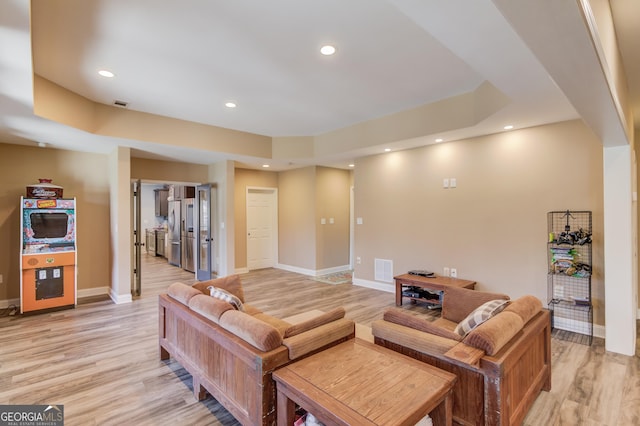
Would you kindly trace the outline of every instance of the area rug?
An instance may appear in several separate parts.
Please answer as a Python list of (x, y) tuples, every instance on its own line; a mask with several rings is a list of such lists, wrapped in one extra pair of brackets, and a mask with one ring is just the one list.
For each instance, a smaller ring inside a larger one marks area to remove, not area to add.
[(330, 284), (346, 284), (352, 282), (352, 270), (344, 271), (313, 277), (312, 279), (319, 282)]

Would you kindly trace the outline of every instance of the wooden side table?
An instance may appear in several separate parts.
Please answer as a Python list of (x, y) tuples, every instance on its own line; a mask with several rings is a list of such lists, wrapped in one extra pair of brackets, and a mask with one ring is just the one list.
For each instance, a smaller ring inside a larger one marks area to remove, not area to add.
[[(402, 295), (402, 286), (413, 286), (436, 291), (443, 291), (448, 287), (459, 287), (471, 289), (474, 289), (476, 282), (474, 281), (442, 276), (426, 277), (410, 274), (404, 274), (394, 277), (396, 289), (396, 306), (402, 306), (402, 297), (408, 297)], [(434, 301), (420, 298), (410, 298), (410, 299), (422, 301), (427, 303), (436, 304)]]
[(377, 345), (355, 338), (279, 369), (272, 374), (277, 386), (277, 425), (282, 426), (292, 426), (296, 403), (327, 425), (361, 425), (412, 426), (429, 413), (435, 425), (452, 425), (452, 388), (456, 379), (455, 375)]

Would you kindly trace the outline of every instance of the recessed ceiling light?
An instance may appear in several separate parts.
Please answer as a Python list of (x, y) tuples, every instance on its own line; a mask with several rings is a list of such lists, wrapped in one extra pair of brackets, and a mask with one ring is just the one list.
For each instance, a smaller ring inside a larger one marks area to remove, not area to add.
[(347, 166), (351, 168), (355, 167), (355, 164), (352, 163)]
[(268, 168), (271, 166), (268, 164), (263, 164), (262, 167), (264, 168)]
[(47, 146), (48, 145), (44, 142), (40, 142), (39, 141), (38, 146), (43, 148)]
[(443, 139), (442, 138), (438, 138), (434, 140), (436, 141), (434, 142), (439, 142), (437, 143), (442, 142), (443, 142)]
[(225, 105), (228, 108), (235, 108), (237, 106), (235, 102), (226, 102)]
[(504, 125), (504, 130), (510, 130), (514, 128), (514, 126), (512, 125), (506, 125), (505, 127)]
[(385, 148), (384, 151), (386, 152), (390, 152), (391, 150), (391, 148)]
[(336, 52), (336, 48), (334, 46), (330, 45), (326, 45), (321, 47), (320, 52), (324, 55), (332, 55)]
[(107, 70), (101, 70), (97, 72), (99, 73), (98, 74), (104, 77), (108, 78), (112, 78), (116, 75), (112, 72)]

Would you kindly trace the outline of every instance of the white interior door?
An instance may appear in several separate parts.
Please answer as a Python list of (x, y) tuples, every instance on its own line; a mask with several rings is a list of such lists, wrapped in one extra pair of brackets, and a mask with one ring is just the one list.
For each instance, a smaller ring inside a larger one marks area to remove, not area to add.
[(271, 267), (275, 266), (277, 258), (277, 190), (273, 188), (247, 188), (247, 202), (246, 206), (247, 228), (247, 268), (251, 270)]

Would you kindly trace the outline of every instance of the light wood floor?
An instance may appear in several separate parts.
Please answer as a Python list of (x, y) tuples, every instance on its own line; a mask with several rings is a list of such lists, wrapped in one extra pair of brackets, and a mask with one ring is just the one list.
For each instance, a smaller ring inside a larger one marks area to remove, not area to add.
[[(0, 404), (64, 404), (66, 425), (238, 425), (236, 421), (211, 397), (201, 402), (194, 401), (190, 375), (174, 361), (159, 361), (157, 337), (157, 296), (175, 281), (193, 283), (193, 275), (169, 265), (159, 257), (143, 256), (143, 295), (130, 304), (116, 305), (106, 298), (85, 299), (74, 309), (42, 314), (0, 318)], [(606, 353), (602, 339), (595, 339), (592, 347), (553, 338), (552, 342), (553, 362), (552, 390), (541, 394), (525, 420), (525, 425), (640, 425), (640, 358)], [(245, 297), (249, 303), (272, 315), (283, 318), (313, 309), (326, 310), (336, 306), (344, 306), (349, 317), (366, 326), (381, 317), (384, 310), (394, 305), (394, 294), (344, 284), (332, 285), (319, 283), (302, 275), (273, 269), (266, 269), (242, 275)], [(431, 311), (420, 305), (405, 305), (415, 315), (436, 315), (438, 311)]]

